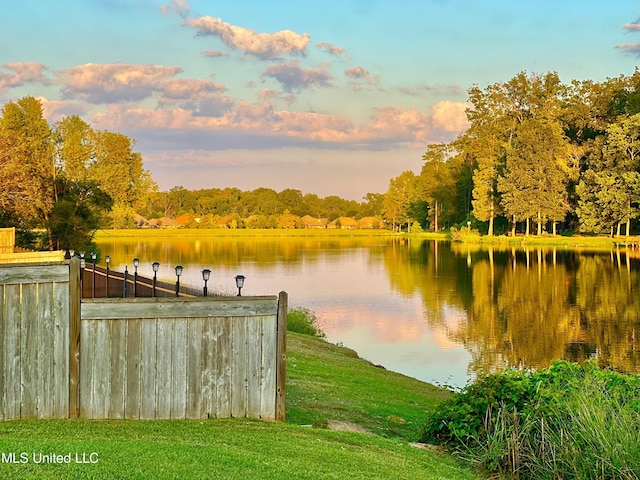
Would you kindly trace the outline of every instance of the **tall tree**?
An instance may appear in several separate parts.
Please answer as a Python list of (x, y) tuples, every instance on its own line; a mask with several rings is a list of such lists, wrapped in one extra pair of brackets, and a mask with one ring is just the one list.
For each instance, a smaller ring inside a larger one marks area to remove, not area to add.
[[(0, 189), (0, 207), (14, 218), (42, 225), (47, 222), (54, 203), (54, 191), (55, 169), (51, 128), (44, 118), (41, 102), (32, 97), (24, 97), (15, 102), (9, 102), (4, 105), (0, 119), (0, 174), (3, 183)], [(53, 248), (53, 240), (48, 230), (49, 246)]]
[(593, 149), (589, 158), (589, 168), (583, 174), (578, 189), (581, 196), (578, 212), (582, 227), (587, 231), (601, 232), (616, 226), (619, 235), (621, 224), (626, 224), (626, 234), (629, 235), (631, 220), (638, 218), (638, 205), (640, 198), (640, 113), (627, 117), (621, 117), (620, 121), (610, 125), (599, 148)]
[(398, 225), (409, 222), (409, 206), (419, 198), (418, 187), (418, 177), (411, 171), (404, 171), (397, 177), (390, 180), (388, 189), (384, 196), (383, 205), (383, 215), (387, 222), (391, 224), (394, 231)]
[(504, 177), (499, 180), (498, 187), (502, 195), (502, 204), (506, 212), (516, 220), (527, 221), (527, 234), (530, 219), (536, 219), (538, 236), (542, 233), (542, 224), (549, 220), (555, 222), (563, 219), (568, 208), (566, 188), (567, 175), (562, 167), (568, 157), (568, 144), (559, 125), (550, 120), (534, 118), (530, 118), (520, 123), (515, 132), (515, 138), (508, 150)]

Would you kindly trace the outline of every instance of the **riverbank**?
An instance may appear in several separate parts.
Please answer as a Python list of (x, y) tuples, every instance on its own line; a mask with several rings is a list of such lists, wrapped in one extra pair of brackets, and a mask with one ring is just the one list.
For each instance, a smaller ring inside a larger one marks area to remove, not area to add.
[(640, 244), (640, 235), (611, 237), (607, 236), (554, 235), (533, 236), (516, 235), (515, 237), (503, 235), (490, 236), (480, 235), (473, 229), (469, 234), (464, 228), (455, 232), (443, 232), (395, 233), (388, 230), (356, 229), (343, 230), (339, 229), (195, 229), (171, 228), (169, 229), (132, 229), (98, 230), (95, 235), (95, 239), (124, 238), (147, 238), (151, 237), (156, 239), (169, 238), (210, 238), (214, 237), (231, 238), (263, 237), (268, 238), (302, 238), (311, 237), (316, 238), (343, 237), (393, 237), (449, 241), (485, 246), (505, 246), (509, 247), (532, 246), (540, 246), (574, 248), (607, 248), (627, 246), (638, 248)]
[[(0, 461), (0, 478), (43, 479), (90, 478), (159, 479), (223, 478), (228, 479), (264, 478), (275, 479), (374, 479), (378, 478), (471, 480), (479, 478), (467, 467), (446, 454), (411, 445), (416, 441), (427, 414), (448, 393), (431, 385), (385, 370), (357, 357), (355, 352), (306, 335), (289, 333), (287, 368), (287, 423), (277, 423), (242, 419), (153, 421), (29, 420), (0, 422), (0, 452), (4, 452), (4, 459), (14, 458), (17, 462)], [(70, 463), (34, 463), (33, 453), (70, 455)], [(84, 458), (88, 463), (76, 463), (76, 452), (80, 461)], [(26, 463), (20, 463), (22, 453), (26, 454)]]

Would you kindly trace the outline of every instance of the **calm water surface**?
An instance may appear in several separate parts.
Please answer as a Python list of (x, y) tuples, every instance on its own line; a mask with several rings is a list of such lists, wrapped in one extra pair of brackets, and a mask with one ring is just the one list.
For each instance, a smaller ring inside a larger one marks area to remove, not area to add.
[(247, 276), (243, 295), (277, 294), (280, 290), (288, 291), (290, 305), (308, 307), (316, 313), (329, 341), (353, 348), (360, 356), (387, 368), (428, 382), (462, 386), (476, 375), (508, 367), (544, 367), (556, 359), (580, 360), (597, 357), (602, 363), (629, 372), (638, 373), (640, 344), (640, 285), (638, 252), (622, 250), (592, 252), (561, 248), (495, 249), (487, 250), (444, 242), (386, 237), (232, 238), (224, 237), (161, 240), (149, 239), (101, 239), (98, 243), (103, 255), (112, 255), (112, 268), (132, 271), (132, 258), (141, 258), (140, 275), (152, 276), (151, 262), (160, 261), (159, 278), (175, 282), (174, 265), (181, 264), (185, 270), (180, 282), (202, 287), (201, 269), (212, 269), (209, 290), (235, 295), (235, 274)]

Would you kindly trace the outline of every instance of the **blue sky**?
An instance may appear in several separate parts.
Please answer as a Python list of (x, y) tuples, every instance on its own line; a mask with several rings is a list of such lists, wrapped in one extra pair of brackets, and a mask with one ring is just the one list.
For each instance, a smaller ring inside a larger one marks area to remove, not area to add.
[(555, 70), (564, 82), (632, 75), (640, 55), (639, 3), (630, 1), (559, 0), (330, 0), (318, 1), (114, 0), (70, 1), (23, 0), (5, 8), (0, 33), (0, 103), (30, 95), (41, 98), (51, 124), (69, 114), (79, 114), (96, 128), (121, 132), (133, 137), (148, 169), (163, 191), (179, 184), (189, 189), (232, 186), (247, 190), (263, 186), (276, 189), (293, 188), (323, 196), (337, 195), (358, 200), (368, 192), (385, 192), (389, 179), (408, 169), (420, 172), (422, 154), (430, 143), (450, 141), (465, 128), (466, 91), (469, 87), (507, 81), (519, 72), (542, 73)]

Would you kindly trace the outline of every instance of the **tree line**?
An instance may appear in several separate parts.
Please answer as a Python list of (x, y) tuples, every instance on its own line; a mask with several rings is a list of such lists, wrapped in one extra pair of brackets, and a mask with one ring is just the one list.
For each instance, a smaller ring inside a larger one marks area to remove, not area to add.
[(510, 230), (513, 235), (518, 224), (529, 234), (533, 225), (538, 236), (545, 232), (556, 233), (558, 226), (585, 233), (629, 234), (632, 222), (640, 215), (640, 71), (632, 75), (615, 77), (599, 83), (590, 80), (563, 84), (555, 72), (534, 76), (522, 71), (507, 82), (492, 84), (483, 89), (476, 86), (469, 89), (468, 129), (450, 143), (430, 146), (423, 157), (424, 165), (419, 176), (409, 171), (391, 180), (384, 198), (384, 216), (394, 224), (423, 221), (425, 211), (429, 227), (438, 230), (444, 225), (464, 225), (469, 221), (489, 235)]
[(359, 202), (335, 196), (320, 197), (312, 193), (303, 194), (300, 190), (289, 188), (278, 192), (270, 188), (263, 187), (247, 191), (236, 188), (216, 188), (189, 190), (181, 186), (176, 186), (167, 192), (153, 191), (146, 196), (139, 212), (145, 218), (149, 219), (166, 217), (175, 218), (186, 213), (198, 218), (197, 226), (201, 228), (215, 228), (223, 217), (234, 217), (228, 221), (233, 223), (235, 229), (245, 226), (252, 228), (291, 228), (290, 222), (283, 222), (283, 216), (301, 217), (308, 215), (319, 219), (324, 218), (330, 221), (343, 217), (361, 218), (380, 215), (383, 194), (369, 193)]

